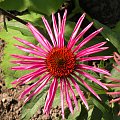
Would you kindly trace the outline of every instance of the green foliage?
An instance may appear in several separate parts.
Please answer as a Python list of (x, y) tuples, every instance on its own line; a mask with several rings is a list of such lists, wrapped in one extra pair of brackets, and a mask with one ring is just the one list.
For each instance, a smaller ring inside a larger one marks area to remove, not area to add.
[(1, 1), (0, 2), (0, 8), (2, 8), (6, 10), (12, 10), (23, 11), (27, 9), (28, 4), (28, 0), (11, 0), (13, 1), (9, 0), (3, 0)]
[(119, 53), (120, 53), (120, 38), (119, 34), (115, 32), (107, 26), (106, 26), (102, 24), (96, 20), (94, 20), (94, 25), (97, 29), (101, 27), (103, 27), (104, 28), (102, 32), (101, 33), (106, 40), (109, 41), (115, 46)]
[(54, 0), (43, 0), (45, 1), (41, 0), (13, 0), (11, 3), (11, 0), (1, 0), (0, 3), (0, 8), (7, 10), (12, 10), (23, 11), (27, 9), (30, 11), (33, 11), (47, 15), (51, 15), (51, 13), (57, 11), (62, 4), (63, 4), (64, 0), (56, 0), (58, 1)]
[(28, 36), (23, 36), (21, 33), (21, 32), (8, 28), (8, 32), (7, 32), (4, 30), (1, 31), (0, 38), (2, 38), (4, 41), (5, 39), (6, 45), (4, 49), (4, 57), (3, 55), (1, 66), (3, 71), (5, 75), (5, 82), (7, 87), (12, 87), (10, 83), (18, 77), (19, 77), (24, 74), (27, 72), (25, 72), (19, 71), (19, 73), (20, 75), (17, 74), (17, 77), (15, 76), (14, 75), (16, 71), (11, 70), (11, 66), (12, 67), (15, 65), (9, 62), (14, 59), (13, 57), (12, 59), (11, 54), (19, 54), (28, 55), (28, 54), (22, 51), (17, 49), (14, 45), (14, 44), (18, 44), (20, 45), (21, 43), (14, 39), (13, 36), (18, 36), (16, 37), (22, 38), (28, 40), (28, 41), (33, 43), (36, 44), (36, 40), (32, 37)]
[(67, 119), (68, 120), (80, 120), (80, 118), (79, 118), (81, 114), (82, 109), (81, 111), (82, 108), (79, 100), (78, 103), (78, 109), (79, 109), (78, 111), (75, 107), (74, 109), (74, 113), (72, 114), (70, 113)]
[(49, 86), (47, 86), (49, 85), (45, 86), (43, 90), (36, 96), (32, 98), (29, 102), (26, 103), (22, 109), (22, 114), (21, 119), (24, 120), (30, 120), (30, 119), (37, 111), (40, 106), (43, 106), (45, 99), (45, 95), (47, 94), (45, 94), (48, 89)]

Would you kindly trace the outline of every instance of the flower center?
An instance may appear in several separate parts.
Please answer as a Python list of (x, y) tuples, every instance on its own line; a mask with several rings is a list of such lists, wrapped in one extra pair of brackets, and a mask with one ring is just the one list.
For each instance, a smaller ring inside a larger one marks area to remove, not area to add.
[(60, 77), (68, 76), (74, 69), (75, 63), (75, 57), (73, 53), (68, 49), (65, 47), (61, 48), (54, 48), (48, 53), (46, 61), (47, 67), (50, 73), (55, 76)]

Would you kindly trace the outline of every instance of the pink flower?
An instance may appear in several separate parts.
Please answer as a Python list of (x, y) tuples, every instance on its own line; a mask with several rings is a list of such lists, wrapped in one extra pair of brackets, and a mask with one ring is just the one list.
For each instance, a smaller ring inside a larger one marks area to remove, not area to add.
[[(108, 75), (110, 75), (111, 74), (107, 71), (102, 69), (87, 65), (83, 64), (83, 62), (95, 60), (105, 60), (111, 58), (111, 56), (102, 56), (90, 57), (89, 55), (108, 49), (108, 47), (104, 47), (102, 46), (106, 44), (106, 42), (102, 42), (94, 45), (90, 47), (80, 50), (83, 46), (102, 31), (102, 27), (88, 36), (81, 42), (76, 46), (75, 45), (80, 39), (87, 31), (92, 26), (93, 22), (92, 22), (79, 33), (78, 32), (79, 29), (85, 16), (85, 13), (80, 17), (73, 31), (69, 41), (67, 45), (65, 45), (65, 41), (64, 36), (67, 11), (66, 9), (65, 11), (62, 20), (61, 19), (59, 12), (58, 15), (58, 26), (54, 15), (53, 13), (52, 15), (53, 27), (53, 33), (47, 21), (43, 16), (42, 19), (45, 26), (49, 36), (51, 40), (51, 42), (48, 41), (32, 24), (28, 23), (27, 26), (37, 40), (39, 42), (40, 46), (34, 45), (31, 43), (20, 38), (15, 37), (15, 39), (22, 43), (26, 45), (27, 47), (16, 45), (15, 46), (19, 49), (34, 55), (35, 56), (30, 56), (18, 55), (14, 54), (13, 57), (19, 59), (11, 62), (18, 65), (19, 63), (19, 66), (12, 67), (12, 70), (29, 70), (34, 69), (35, 71), (23, 76), (11, 83), (13, 84), (22, 85), (38, 77), (39, 77), (39, 80), (35, 82), (21, 93), (20, 98), (21, 99), (23, 98), (34, 89), (35, 89), (27, 98), (26, 96), (25, 102), (29, 101), (32, 97), (40, 92), (44, 87), (47, 83), (51, 81), (51, 85), (50, 85), (44, 107), (44, 113), (49, 114), (58, 86), (59, 83), (60, 85), (60, 91), (62, 115), (62, 116), (64, 120), (64, 98), (66, 98), (66, 102), (72, 114), (73, 112), (73, 108), (71, 98), (71, 96), (74, 101), (76, 108), (78, 108), (78, 104), (73, 88), (75, 88), (81, 99), (85, 105), (88, 110), (89, 108), (86, 99), (83, 92), (80, 88), (80, 87), (77, 83), (76, 78), (94, 95), (100, 100), (101, 100), (97, 93), (79, 76), (81, 75), (89, 79), (99, 85), (105, 89), (107, 89), (107, 87), (100, 81), (85, 71), (86, 70), (92, 70), (92, 71)], [(43, 45), (43, 48), (39, 47)]]
[[(106, 76), (106, 78), (110, 79), (113, 83), (109, 84), (104, 84), (107, 86), (113, 89), (118, 88), (116, 87), (120, 87), (120, 79), (109, 77)], [(120, 104), (120, 91), (115, 91), (113, 92), (107, 92), (107, 94), (111, 95), (114, 99), (111, 100), (110, 103), (117, 102), (119, 102)], [(113, 65), (116, 71), (117, 70), (119, 72), (120, 72), (120, 68), (117, 67), (120, 66), (120, 55), (115, 52), (114, 53), (114, 59), (117, 65), (118, 66)]]

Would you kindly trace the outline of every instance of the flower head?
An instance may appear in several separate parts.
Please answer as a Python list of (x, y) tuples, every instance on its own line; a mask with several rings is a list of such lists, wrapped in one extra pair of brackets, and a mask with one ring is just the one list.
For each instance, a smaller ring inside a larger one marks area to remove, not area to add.
[(64, 98), (66, 98), (66, 102), (72, 114), (73, 112), (73, 108), (71, 98), (71, 96), (76, 106), (78, 109), (78, 105), (76, 97), (73, 88), (75, 88), (81, 99), (85, 105), (87, 109), (89, 108), (86, 99), (82, 90), (81, 90), (79, 85), (77, 84), (76, 79), (80, 82), (94, 95), (100, 100), (101, 100), (97, 93), (79, 76), (81, 75), (85, 77), (99, 85), (105, 89), (107, 89), (107, 87), (100, 81), (85, 71), (88, 70), (92, 70), (92, 71), (108, 75), (110, 75), (111, 74), (107, 71), (102, 69), (87, 65), (86, 65), (82, 63), (86, 61), (99, 60), (105, 60), (109, 58), (111, 58), (111, 56), (95, 56), (97, 57), (88, 56), (93, 54), (107, 49), (109, 47), (104, 47), (102, 46), (106, 44), (106, 42), (102, 42), (81, 50), (82, 47), (98, 34), (101, 32), (102, 28), (99, 29), (88, 36), (81, 42), (77, 45), (76, 44), (80, 39), (88, 30), (92, 26), (93, 22), (91, 23), (86, 27), (79, 33), (78, 32), (79, 29), (85, 16), (85, 13), (80, 17), (75, 27), (69, 40), (67, 45), (65, 45), (65, 40), (64, 36), (67, 11), (66, 9), (65, 11), (62, 20), (59, 13), (58, 14), (58, 26), (54, 15), (53, 13), (52, 15), (53, 27), (53, 33), (50, 26), (46, 19), (42, 17), (43, 22), (45, 26), (49, 36), (51, 40), (51, 42), (48, 41), (32, 24), (28, 23), (27, 26), (37, 40), (43, 48), (39, 46), (33, 44), (20, 38), (15, 37), (15, 39), (29, 47), (24, 47), (19, 45), (15, 45), (17, 48), (21, 50), (29, 53), (35, 55), (33, 56), (29, 56), (19, 55), (13, 54), (15, 55), (11, 55), (19, 60), (12, 61), (12, 63), (19, 64), (19, 66), (12, 67), (12, 70), (29, 70), (34, 69), (34, 72), (32, 72), (19, 78), (13, 82), (11, 83), (14, 84), (21, 85), (26, 83), (34, 79), (35, 78), (39, 77), (39, 79), (21, 93), (20, 98), (21, 99), (23, 98), (34, 89), (35, 89), (27, 98), (26, 96), (25, 102), (29, 101), (32, 97), (40, 92), (49, 81), (51, 81), (51, 85), (50, 85), (44, 107), (44, 113), (49, 114), (58, 86), (59, 83), (60, 85), (61, 104), (62, 112), (62, 116), (64, 119)]
[[(109, 77), (105, 76), (113, 82), (110, 84), (106, 84), (106, 86), (111, 87), (113, 89), (117, 88), (118, 87), (119, 89), (120, 85), (120, 79), (118, 78)], [(116, 102), (120, 103), (120, 91), (116, 90), (118, 91), (108, 92), (106, 93), (110, 95), (114, 98), (109, 102), (112, 103)], [(117, 65), (118, 66), (114, 65), (113, 64), (114, 69), (119, 72), (120, 72), (120, 67), (119, 69), (120, 63), (120, 55), (118, 53), (114, 52), (114, 59)]]

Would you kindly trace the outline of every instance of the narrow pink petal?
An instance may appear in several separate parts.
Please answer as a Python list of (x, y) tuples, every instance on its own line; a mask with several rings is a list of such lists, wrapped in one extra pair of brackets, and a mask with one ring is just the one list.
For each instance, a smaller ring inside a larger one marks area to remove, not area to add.
[(94, 57), (84, 57), (79, 59), (79, 61), (83, 62), (86, 61), (99, 60), (106, 60), (114, 57), (112, 56), (96, 56)]
[(107, 76), (103, 76), (106, 78), (111, 80), (111, 81), (120, 83), (120, 79), (114, 78)]
[(54, 34), (56, 39), (57, 45), (58, 47), (58, 29), (56, 21), (54, 14), (55, 13), (52, 13), (52, 17), (53, 25)]
[(101, 28), (91, 34), (87, 37), (75, 48), (73, 52), (76, 52), (88, 42), (98, 34), (102, 31), (103, 28)]
[(60, 31), (59, 35), (60, 47), (64, 47), (64, 36), (65, 26), (67, 13), (67, 10), (65, 10), (63, 17)]
[(120, 94), (120, 91), (116, 91), (118, 92), (106, 92), (107, 94), (112, 95), (116, 95)]
[(119, 59), (120, 59), (120, 55), (116, 52), (114, 52), (114, 55)]
[(91, 75), (85, 72), (78, 70), (75, 71), (86, 77), (92, 81), (96, 83), (105, 89), (108, 90), (108, 88), (101, 82), (95, 78)]
[(100, 73), (108, 75), (111, 75), (108, 71), (100, 68), (98, 68), (91, 66), (83, 64), (80, 64), (76, 66), (80, 69), (90, 70)]
[(35, 74), (39, 72), (41, 72), (41, 70), (43, 70), (47, 67), (42, 66), (44, 67), (41, 67), (37, 70), (33, 72), (27, 74), (19, 78), (12, 82), (12, 84), (14, 84), (19, 83), (19, 82), (29, 78)]
[(65, 118), (64, 113), (64, 85), (63, 80), (64, 79), (60, 78), (60, 91), (61, 103), (61, 107), (62, 115), (62, 119), (64, 119)]
[(120, 61), (119, 61), (120, 59), (120, 55), (115, 52), (114, 53), (114, 59), (117, 64), (120, 65)]
[(59, 12), (58, 15), (58, 30), (60, 34), (61, 26), (61, 17)]
[(82, 57), (88, 55), (89, 55), (103, 51), (109, 48), (107, 47), (100, 47), (102, 48), (89, 49), (85, 50), (85, 49), (79, 52), (76, 56), (77, 58)]
[(73, 84), (76, 89), (76, 90), (78, 93), (81, 99), (85, 105), (87, 109), (89, 109), (86, 99), (83, 93), (80, 89), (78, 85), (75, 81), (73, 77), (71, 76), (69, 76), (69, 77)]
[(68, 85), (67, 87), (66, 79), (64, 79), (65, 92), (66, 98), (66, 100), (70, 111), (73, 115), (73, 109), (72, 104), (68, 90)]
[[(68, 42), (68, 47), (70, 43), (74, 40), (74, 38), (75, 38), (78, 32), (79, 29), (85, 17), (85, 13), (83, 13), (83, 15), (79, 19), (72, 33), (71, 37), (70, 38), (69, 42)], [(69, 48), (69, 47), (68, 48)]]
[[(96, 50), (100, 47), (106, 44), (106, 42), (102, 42), (97, 44), (96, 44), (85, 49), (84, 49), (77, 53), (77, 57), (78, 56), (87, 51), (92, 51)], [(104, 48), (104, 47), (103, 46), (103, 48)]]
[(45, 60), (45, 59), (37, 57), (32, 56), (28, 56), (22, 55), (12, 54), (11, 56), (15, 58), (21, 59), (25, 60), (23, 59), (28, 60)]
[(44, 53), (42, 54), (46, 54), (48, 53), (41, 48), (35, 45), (30, 42), (27, 41), (20, 38), (14, 37), (15, 39), (24, 44), (38, 51)]
[(61, 42), (60, 38), (61, 26), (61, 17), (59, 12), (58, 14), (58, 44), (57, 42), (58, 47), (61, 47), (61, 43), (60, 40)]
[(42, 18), (42, 19), (46, 28), (47, 31), (50, 37), (54, 47), (56, 47), (56, 42), (51, 29), (49, 24), (47, 20), (43, 17)]
[(84, 86), (95, 96), (100, 100), (101, 100), (101, 99), (95, 91), (82, 79), (74, 73), (73, 74), (74, 76), (79, 79)]
[(72, 95), (75, 105), (77, 110), (80, 109), (78, 107), (78, 103), (74, 92), (71, 85), (70, 86), (70, 82), (67, 80), (66, 79), (69, 89), (70, 87), (70, 91)]
[[(38, 88), (27, 97), (24, 101), (25, 103), (30, 100), (33, 96), (37, 94), (44, 88), (47, 83), (51, 78), (51, 75), (49, 75), (49, 77), (44, 80)], [(35, 86), (38, 85), (37, 83)]]
[(49, 51), (53, 48), (52, 47), (48, 41), (36, 28), (30, 23), (28, 23), (27, 26), (31, 32), (32, 32), (34, 36), (41, 45), (48, 51)]
[(34, 61), (30, 60), (32, 61), (28, 60), (29, 61), (21, 60), (14, 60), (10, 61), (11, 63), (18, 64), (26, 64), (24, 65), (33, 64), (31, 65), (35, 64), (39, 64), (37, 65), (41, 64), (45, 64), (45, 61), (41, 60), (37, 61)]
[(20, 82), (19, 85), (21, 85), (25, 84), (38, 77), (40, 77), (41, 74), (42, 76), (42, 74), (47, 72), (47, 70), (41, 70), (41, 71), (35, 74), (29, 78), (25, 80)]
[(39, 68), (43, 66), (44, 67), (47, 65), (44, 63), (42, 64), (37, 64), (26, 66), (16, 66), (11, 68), (11, 70), (29, 70)]
[(54, 78), (54, 79), (51, 84), (49, 89), (48, 93), (44, 107), (44, 111), (43, 109), (44, 113), (48, 112), (47, 113), (51, 112), (50, 111), (50, 109), (51, 107), (56, 93), (58, 85), (58, 81), (57, 78)]
[(120, 72), (120, 70), (117, 66), (113, 65), (114, 68), (119, 72)]
[(35, 55), (43, 57), (46, 57), (46, 55), (44, 55), (44, 54), (34, 50), (29, 48), (25, 48), (25, 47), (19, 45), (15, 45), (17, 48), (21, 50)]
[(33, 84), (24, 90), (19, 97), (19, 99), (25, 98), (23, 97), (26, 95), (34, 88), (41, 82), (44, 80), (49, 78), (50, 76), (51, 75), (47, 74), (41, 78)]
[(91, 22), (88, 26), (81, 31), (77, 37), (72, 40), (69, 44), (68, 48), (71, 49), (78, 41), (79, 40), (81, 39), (86, 32), (90, 29), (93, 24), (93, 22)]
[(120, 101), (120, 97), (115, 99), (114, 99), (110, 101), (110, 103), (114, 103)]
[(113, 88), (116, 87), (120, 87), (120, 84), (104, 84), (104, 85), (112, 88), (113, 86)]

